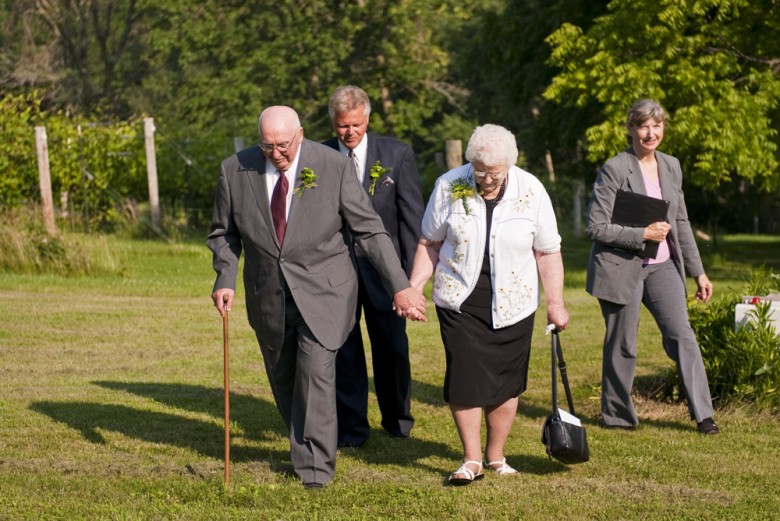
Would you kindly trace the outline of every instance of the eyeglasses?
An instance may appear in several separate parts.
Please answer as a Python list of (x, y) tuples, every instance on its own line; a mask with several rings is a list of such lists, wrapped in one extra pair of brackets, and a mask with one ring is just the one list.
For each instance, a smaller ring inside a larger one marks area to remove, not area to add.
[(271, 154), (275, 149), (281, 153), (287, 152), (294, 144), (300, 127), (295, 132), (292, 137), (288, 142), (279, 144), (271, 145), (273, 144), (260, 143), (260, 148), (265, 152)]
[(473, 170), (474, 176), (479, 179), (484, 179), (488, 177), (492, 180), (498, 180), (503, 178), (506, 174), (506, 172), (502, 172), (494, 173), (486, 172), (475, 170)]

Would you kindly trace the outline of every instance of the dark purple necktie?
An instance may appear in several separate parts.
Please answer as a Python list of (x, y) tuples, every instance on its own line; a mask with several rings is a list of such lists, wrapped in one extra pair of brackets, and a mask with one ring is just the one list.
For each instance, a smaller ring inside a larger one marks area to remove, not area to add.
[(274, 224), (274, 227), (280, 247), (282, 246), (286, 229), (286, 203), (289, 184), (284, 172), (280, 171), (280, 176), (274, 188), (271, 200), (271, 212)]

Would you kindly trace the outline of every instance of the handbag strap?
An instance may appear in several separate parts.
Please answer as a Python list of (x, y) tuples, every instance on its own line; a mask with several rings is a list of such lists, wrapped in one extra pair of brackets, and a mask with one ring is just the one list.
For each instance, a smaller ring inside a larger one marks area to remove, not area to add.
[(557, 392), (557, 383), (556, 354), (558, 360), (557, 364), (560, 371), (570, 413), (576, 416), (567, 375), (565, 360), (564, 360), (558, 332), (557, 329), (552, 329), (551, 348), (552, 390), (552, 398), (553, 414), (558, 417)]

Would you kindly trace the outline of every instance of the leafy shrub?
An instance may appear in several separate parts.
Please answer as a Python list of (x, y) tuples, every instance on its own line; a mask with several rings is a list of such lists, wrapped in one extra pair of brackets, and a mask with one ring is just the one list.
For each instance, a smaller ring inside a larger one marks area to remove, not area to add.
[(37, 195), (39, 189), (36, 153), (36, 146), (34, 126), (40, 125), (41, 117), (40, 103), (35, 93), (21, 96), (0, 95), (0, 162), (0, 207), (11, 207), (21, 205), (26, 200)]
[[(765, 267), (752, 271), (751, 277), (741, 293), (731, 293), (707, 305), (693, 303), (689, 305), (689, 317), (701, 349), (712, 395), (723, 402), (731, 399), (748, 400), (772, 408), (780, 407), (780, 340), (780, 336), (769, 323), (770, 304), (757, 304), (753, 320), (736, 331), (734, 316), (736, 304), (740, 303), (741, 295), (764, 295), (777, 291), (780, 287), (780, 278)], [(681, 394), (678, 374), (674, 371), (669, 376), (669, 383), (675, 388), (675, 394)]]

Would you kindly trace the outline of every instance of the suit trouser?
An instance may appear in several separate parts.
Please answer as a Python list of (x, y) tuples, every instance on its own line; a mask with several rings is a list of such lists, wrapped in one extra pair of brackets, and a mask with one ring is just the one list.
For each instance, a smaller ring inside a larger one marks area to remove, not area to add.
[(337, 404), (339, 431), (339, 443), (358, 446), (365, 442), (369, 434), (369, 426), (367, 418), (368, 380), (364, 347), (360, 325), (361, 309), (365, 314), (365, 319), (372, 350), (373, 373), (377, 399), (381, 414), (383, 428), (393, 436), (408, 436), (414, 422), (411, 412), (411, 375), (405, 319), (397, 316), (393, 310), (382, 310), (374, 307), (361, 281), (359, 292), (355, 326), (344, 345), (339, 349), (336, 361), (337, 385)]
[(337, 433), (335, 387), (335, 364), (336, 352), (328, 350), (319, 343), (306, 324), (293, 300), (287, 298), (285, 316), (285, 332), (283, 346), (279, 351), (261, 347), (267, 374), (277, 406), (290, 433), (291, 461), (296, 474), (300, 477), (303, 483), (326, 483), (332, 480), (335, 472), (337, 444)]
[(691, 417), (698, 422), (714, 415), (706, 374), (700, 350), (688, 318), (684, 284), (672, 260), (657, 264), (653, 264), (643, 267), (632, 300), (627, 304), (621, 305), (599, 299), (606, 326), (603, 355), (601, 409), (605, 425), (632, 426), (639, 423), (631, 398), (637, 354), (637, 337), (640, 314), (640, 304), (644, 304), (654, 318), (662, 334), (663, 346), (667, 354), (675, 363), (686, 396)]

